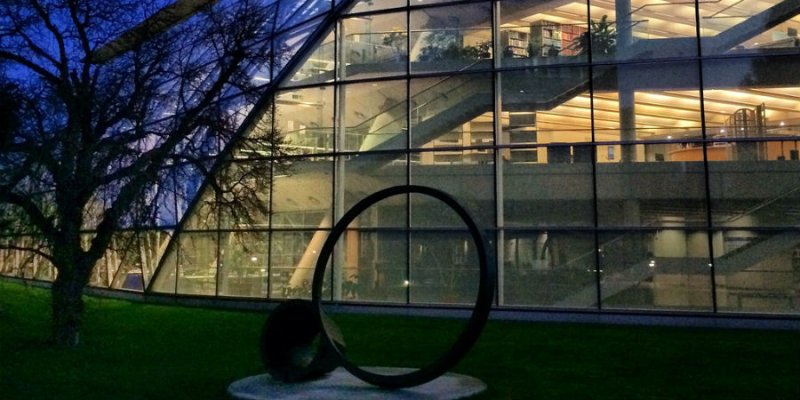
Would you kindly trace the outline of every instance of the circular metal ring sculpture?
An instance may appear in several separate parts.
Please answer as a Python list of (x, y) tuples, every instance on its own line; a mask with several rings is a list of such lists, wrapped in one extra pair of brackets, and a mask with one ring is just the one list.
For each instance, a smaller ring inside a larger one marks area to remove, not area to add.
[[(322, 328), (322, 339), (326, 345), (331, 347), (339, 358), (342, 366), (353, 375), (368, 383), (387, 388), (402, 388), (424, 384), (444, 374), (466, 355), (479, 336), (488, 318), (494, 293), (494, 272), (487, 258), (486, 245), (478, 227), (468, 213), (453, 197), (442, 191), (425, 186), (407, 185), (387, 188), (379, 191), (363, 199), (350, 209), (333, 228), (322, 248), (315, 269), (312, 288), (312, 303), (317, 313), (317, 320)], [(371, 372), (361, 368), (347, 359), (332, 337), (335, 328), (329, 325), (322, 307), (322, 290), (326, 266), (330, 258), (336, 243), (352, 221), (368, 208), (382, 200), (393, 196), (412, 193), (425, 195), (439, 200), (455, 211), (466, 225), (475, 243), (479, 258), (480, 270), (480, 279), (477, 299), (470, 318), (454, 344), (445, 353), (428, 365), (406, 374), (396, 375), (384, 375)]]
[[(271, 312), (263, 327), (260, 342), (260, 353), (263, 364), (273, 378), (285, 382), (301, 382), (316, 379), (336, 369), (339, 365), (339, 359), (332, 347), (323, 342), (316, 344), (322, 330), (311, 303), (306, 300), (293, 299), (282, 303)], [(337, 344), (336, 348), (341, 349), (346, 347), (338, 329), (332, 321), (326, 321), (331, 330), (332, 339)]]

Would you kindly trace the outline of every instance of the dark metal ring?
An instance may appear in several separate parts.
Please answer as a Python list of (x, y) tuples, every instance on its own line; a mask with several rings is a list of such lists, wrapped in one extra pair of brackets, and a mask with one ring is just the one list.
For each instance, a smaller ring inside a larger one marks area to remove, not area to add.
[[(387, 188), (366, 197), (351, 208), (333, 228), (322, 248), (315, 269), (312, 288), (312, 305), (317, 312), (316, 316), (322, 328), (322, 339), (333, 348), (343, 367), (353, 375), (368, 383), (385, 388), (400, 388), (420, 385), (438, 378), (458, 363), (466, 354), (478, 338), (488, 318), (494, 294), (495, 282), (494, 268), (488, 261), (485, 241), (478, 227), (465, 209), (451, 196), (440, 190), (424, 186), (406, 185)], [(466, 326), (452, 346), (442, 355), (431, 363), (410, 373), (398, 375), (382, 375), (364, 370), (347, 359), (331, 338), (322, 307), (322, 290), (326, 266), (336, 243), (352, 221), (368, 208), (382, 200), (392, 196), (413, 193), (422, 194), (438, 199), (455, 211), (467, 226), (476, 246), (479, 258), (480, 270), (480, 278), (478, 294), (472, 313)]]

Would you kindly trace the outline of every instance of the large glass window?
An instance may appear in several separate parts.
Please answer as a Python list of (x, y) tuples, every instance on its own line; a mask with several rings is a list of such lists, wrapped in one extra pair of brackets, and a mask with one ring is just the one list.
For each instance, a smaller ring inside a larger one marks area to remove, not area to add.
[[(598, 67), (593, 69), (593, 115), (596, 131), (595, 140), (599, 142), (614, 141), (630, 142), (635, 141), (653, 141), (702, 140), (698, 63), (681, 61), (621, 65), (610, 67)], [(639, 152), (643, 147), (629, 147), (620, 151), (617, 160), (624, 161), (645, 160), (645, 154)]]
[(691, 231), (676, 229), (661, 229), (638, 231), (605, 231), (600, 233), (599, 240), (602, 306), (606, 309), (676, 309), (709, 311), (712, 307), (712, 297), (710, 279), (708, 236), (705, 231)]
[(284, 33), (279, 35), (273, 39), (274, 63), (275, 67), (272, 72), (274, 77), (297, 53), (302, 47), (313, 30), (317, 28), (322, 18), (318, 19), (292, 29)]
[(342, 58), (340, 62), (342, 77), (363, 79), (389, 75), (405, 74), (408, 56), (407, 13), (385, 14), (367, 15), (348, 18), (342, 21)]
[(117, 234), (105, 256), (98, 263), (95, 268), (96, 272), (108, 271), (112, 280), (108, 287), (127, 290), (142, 291), (147, 286), (158, 263), (170, 239), (169, 233), (157, 230), (147, 230), (145, 231), (128, 231)]
[(294, 73), (290, 79), (281, 84), (285, 87), (300, 85), (305, 85), (318, 84), (326, 82), (330, 82), (334, 80), (335, 66), (335, 34), (332, 30), (306, 59)]
[(367, 12), (395, 8), (403, 7), (407, 5), (408, 0), (358, 0), (349, 11), (352, 13)]
[[(593, 190), (591, 156), (592, 146), (577, 146), (554, 145), (546, 147), (549, 164), (541, 165), (534, 162), (514, 162), (514, 159), (503, 164), (503, 199), (504, 223), (506, 227), (556, 227), (579, 226), (590, 227), (594, 225)], [(512, 155), (523, 151), (519, 149), (513, 149)], [(575, 152), (575, 156), (569, 153), (571, 147)]]
[[(512, 162), (562, 162), (557, 156), (552, 161), (548, 161), (548, 147), (529, 147), (538, 144), (557, 144), (583, 142), (590, 143), (592, 139), (591, 107), (589, 95), (590, 80), (589, 69), (584, 67), (540, 67), (537, 68), (503, 72), (500, 75), (502, 113), (501, 117), (502, 135), (502, 143), (511, 146), (510, 150), (504, 150), (504, 157)], [(584, 162), (590, 162), (592, 157), (588, 157)]]
[[(598, 164), (596, 168), (598, 221), (600, 226), (652, 227), (657, 226), (706, 226), (707, 222), (704, 166), (701, 159), (693, 162), (611, 162)], [(702, 148), (697, 150), (702, 154)]]
[(515, 306), (548, 306), (566, 308), (592, 308), (597, 306), (596, 263), (596, 256), (593, 233), (588, 232), (557, 230), (538, 231), (534, 230), (513, 229), (504, 231), (500, 250), (503, 255), (503, 284), (502, 288), (504, 305)]
[(219, 281), (220, 295), (232, 296), (266, 298), (268, 278), (267, 267), (267, 232), (255, 232), (227, 231), (220, 234), (220, 248)]
[(330, 0), (303, 0), (285, 1), (280, 2), (278, 9), (279, 14), (278, 19), (280, 22), (279, 29), (281, 29), (303, 22), (330, 10), (332, 1)]
[(323, 228), (332, 226), (331, 217), (333, 202), (333, 164), (329, 159), (307, 158), (287, 160), (288, 168), (286, 174), (274, 177), (272, 187), (273, 191), (272, 202), (272, 228)]
[(592, 10), (588, 36), (584, 36), (576, 43), (582, 51), (591, 50), (593, 61), (600, 62), (618, 60), (690, 57), (697, 55), (697, 35), (694, 2), (649, 2), (645, 0), (617, 0), (613, 2), (590, 0)]
[(411, 303), (418, 303), (474, 304), (477, 297), (478, 285), (480, 281), (478, 256), (471, 236), (466, 230), (443, 230), (431, 229), (427, 230), (415, 229), (410, 232), (410, 275), (408, 281)]
[(218, 256), (218, 232), (183, 232), (178, 238), (180, 248), (178, 252), (177, 279), (177, 293), (182, 294), (207, 295), (216, 295)]
[(726, 0), (718, 2), (699, 2), (701, 33), (704, 39), (702, 45), (703, 53), (707, 55), (720, 54), (754, 54), (775, 52), (800, 46), (797, 33), (800, 28), (800, 20), (796, 8), (785, 6), (783, 1), (778, 0), (758, 1), (751, 0), (735, 1)]
[[(346, 212), (357, 203), (369, 195), (378, 191), (392, 186), (405, 185), (407, 181), (407, 165), (405, 153), (399, 154), (362, 154), (345, 158), (343, 157), (339, 160), (343, 165), (342, 172), (337, 189), (342, 192), (341, 213)], [(405, 202), (399, 203), (400, 195), (390, 201), (386, 200), (364, 212), (358, 220), (362, 221), (369, 220), (368, 226), (377, 227), (404, 227), (406, 223), (406, 214)], [(343, 215), (337, 213), (337, 218)]]
[[(339, 238), (334, 256), (334, 279), (333, 290), (334, 298), (346, 301), (370, 301), (400, 303), (407, 303), (408, 275), (407, 268), (408, 253), (407, 224), (408, 206), (407, 195), (396, 195), (383, 200), (363, 211), (348, 227), (347, 231)], [(406, 174), (405, 155), (398, 161), (386, 163), (391, 160), (378, 155), (361, 155), (345, 162), (344, 168), (343, 203), (345, 212), (368, 195), (390, 186), (406, 184)]]
[[(476, 298), (479, 279), (479, 262), (475, 244), (464, 223), (455, 211), (439, 200), (420, 194), (409, 195), (411, 229), (409, 235), (409, 294), (411, 303), (426, 303), (473, 304)], [(420, 165), (412, 168), (412, 184), (434, 186), (453, 196), (471, 215), (479, 226), (491, 226), (494, 213), (488, 206), (492, 203), (491, 178), (491, 164), (486, 167), (458, 166), (447, 168)], [(440, 184), (434, 185), (429, 179), (446, 170), (453, 171), (447, 179), (452, 184), (445, 188)]]
[(756, 229), (731, 229), (714, 232), (715, 267), (718, 307), (720, 311), (771, 313), (800, 313), (800, 237), (800, 233), (793, 231), (764, 231)]
[(411, 11), (411, 21), (410, 52), (412, 72), (445, 71), (455, 71), (467, 69), (488, 69), (492, 67), (491, 6), (489, 2), (472, 4), (463, 4), (459, 6), (427, 8)]
[[(479, 226), (490, 227), (495, 225), (494, 164), (491, 159), (492, 153), (488, 154), (487, 160), (477, 163), (467, 163), (460, 161), (468, 155), (460, 152), (436, 151), (419, 153), (419, 162), (410, 164), (410, 184), (435, 187), (453, 196), (472, 216)], [(428, 196), (419, 195), (412, 197), (410, 221), (412, 227), (449, 227), (464, 228), (464, 223), (443, 203)], [(439, 160), (450, 160), (455, 154), (457, 161), (436, 161)]]
[(715, 153), (714, 162), (709, 165), (709, 180), (714, 225), (721, 227), (757, 227), (798, 225), (800, 218), (793, 210), (800, 191), (796, 178), (798, 171), (798, 138), (800, 122), (800, 78), (784, 71), (790, 60), (782, 57), (771, 59), (761, 57), (752, 59), (737, 59), (704, 63), (704, 78), (710, 87), (705, 91), (707, 130), (712, 142), (708, 148)]
[(284, 91), (277, 93), (275, 103), (275, 127), (282, 136), (286, 151), (294, 154), (308, 154), (333, 152), (334, 146), (333, 134), (334, 102), (334, 91), (332, 86), (317, 87)]
[(470, 74), (412, 80), (410, 84), (410, 139), (412, 148), (419, 148), (491, 146), (494, 142), (493, 111), (493, 83), (491, 74)]
[(540, 0), (507, 0), (500, 3), (500, 22), (499, 35), (500, 41), (498, 45), (502, 67), (538, 66), (588, 61), (589, 49), (588, 42), (587, 7), (580, 2), (555, 4), (551, 7), (544, 6)]
[[(317, 261), (317, 256), (329, 232), (320, 230), (293, 230), (289, 231), (273, 231), (270, 238), (270, 265), (269, 292), (270, 298), (276, 299), (291, 298), (301, 298), (310, 299), (315, 265)], [(330, 291), (325, 290), (329, 297)], [(330, 273), (330, 266), (327, 272)]]
[[(545, 2), (538, 0), (458, 1), (361, 0), (313, 37), (321, 38), (274, 95), (275, 102), (260, 111), (260, 124), (219, 169), (222, 192), (210, 187), (196, 200), (203, 179), (197, 167), (179, 165), (163, 189), (172, 191), (160, 222), (182, 220), (181, 229), (151, 288), (158, 292), (208, 295), (281, 298), (309, 297), (317, 256), (334, 223), (358, 201), (383, 188), (409, 183), (434, 187), (449, 193), (468, 209), (485, 233), (498, 263), (500, 306), (622, 310), (676, 310), (800, 314), (800, 183), (800, 77), (797, 73), (800, 21), (796, 9), (779, 0), (735, 0), (656, 3), (640, 0)], [(404, 304), (472, 304), (478, 285), (477, 254), (462, 221), (448, 207), (424, 195), (389, 198), (363, 212), (340, 238), (330, 262), (322, 296), (340, 301)], [(130, 289), (133, 282), (146, 283), (170, 236), (164, 229), (131, 236), (135, 246), (106, 254), (95, 273), (92, 284)], [(322, 18), (302, 23), (328, 9), (330, 1), (281, 2), (274, 71), (279, 71), (304, 44)], [(0, 249), (0, 272), (34, 278), (54, 275), (42, 259)], [(264, 208), (253, 208), (245, 221), (227, 211), (228, 193), (251, 191)], [(228, 103), (238, 121), (251, 109), (241, 99)], [(262, 173), (240, 174), (263, 159), (269, 165)], [(274, 79), (266, 67), (253, 78), (264, 85)], [(182, 219), (190, 200), (195, 207)], [(280, 140), (269, 141), (273, 127)]]
[(343, 126), (344, 146), (343, 151), (360, 151), (405, 149), (407, 145), (408, 124), (407, 81), (399, 81), (384, 81), (343, 85), (342, 90), (344, 100), (342, 106)]
[[(406, 196), (396, 196), (380, 202), (364, 212), (348, 229), (340, 238), (335, 251), (333, 294), (335, 299), (343, 301), (362, 301), (401, 304), (407, 304), (410, 282), (408, 274), (408, 233), (404, 226), (392, 227), (396, 216), (404, 214)], [(391, 221), (385, 225), (380, 222), (386, 219)]]
[[(270, 188), (273, 182), (272, 177), (273, 162), (266, 158), (259, 158), (255, 156), (253, 160), (232, 162), (221, 168), (218, 172), (217, 179), (221, 182), (218, 186), (221, 191), (217, 197), (217, 204), (219, 223), (219, 227), (223, 229), (233, 229), (264, 228), (268, 226), (270, 210)], [(278, 161), (276, 168), (281, 170), (290, 168), (286, 162)]]

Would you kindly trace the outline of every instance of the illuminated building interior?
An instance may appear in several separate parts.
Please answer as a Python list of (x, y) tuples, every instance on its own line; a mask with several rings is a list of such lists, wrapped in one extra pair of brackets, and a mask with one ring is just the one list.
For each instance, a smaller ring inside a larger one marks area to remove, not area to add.
[[(134, 252), (110, 252), (97, 271), (94, 285), (167, 294), (275, 299), (308, 296), (316, 255), (334, 222), (360, 199), (388, 186), (411, 184), (431, 186), (450, 193), (469, 210), (486, 234), (498, 272), (498, 308), (674, 311), (797, 315), (800, 311), (800, 179), (800, 4), (797, 0), (619, 1), (519, 0), (492, 1), (384, 0), (326, 3), (334, 12), (301, 32), (311, 38), (275, 77), (254, 76), (273, 83), (265, 108), (251, 111), (282, 136), (282, 153), (232, 151), (217, 171), (245, 166), (261, 155), (274, 164), (269, 184), (261, 187), (269, 213), (254, 212), (247, 221), (226, 217), (210, 189), (204, 186), (175, 226), (121, 235), (137, 242)], [(342, 302), (423, 305), (457, 305), (475, 301), (477, 266), (473, 246), (461, 221), (441, 204), (422, 196), (390, 198), (362, 214), (338, 244), (329, 272), (328, 297)], [(53, 272), (22, 262), (17, 252), (4, 251), (2, 273), (46, 280)], [(291, 29), (275, 41), (295, 44)], [(264, 132), (246, 131), (244, 140)]]

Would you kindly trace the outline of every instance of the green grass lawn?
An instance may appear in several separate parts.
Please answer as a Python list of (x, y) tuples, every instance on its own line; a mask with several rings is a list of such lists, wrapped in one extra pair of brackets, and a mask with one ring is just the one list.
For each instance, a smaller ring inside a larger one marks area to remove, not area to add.
[[(800, 399), (800, 331), (759, 331), (501, 322), (490, 322), (476, 346), (455, 371), (482, 378), (490, 388), (480, 399)], [(227, 385), (237, 379), (262, 372), (256, 344), (265, 316), (260, 314), (140, 304), (117, 300), (88, 298), (82, 346), (76, 349), (51, 349), (46, 343), (49, 331), (49, 292), (0, 280), (0, 399), (195, 399), (224, 399)], [(352, 358), (365, 365), (421, 365), (429, 354), (440, 351), (464, 321), (355, 315), (338, 315), (334, 318), (343, 330)]]

